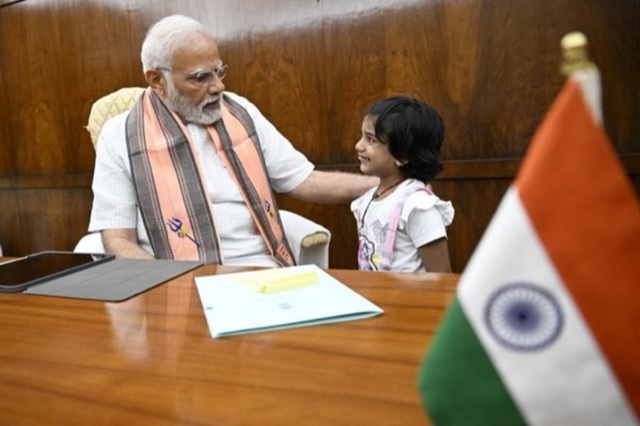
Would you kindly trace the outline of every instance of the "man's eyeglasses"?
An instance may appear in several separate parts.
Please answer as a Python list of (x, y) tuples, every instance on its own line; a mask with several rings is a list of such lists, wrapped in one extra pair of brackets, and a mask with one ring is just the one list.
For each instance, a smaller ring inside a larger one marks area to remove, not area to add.
[[(212, 71), (200, 71), (195, 73), (189, 74), (184, 74), (188, 80), (190, 80), (200, 86), (204, 86), (209, 85), (215, 76), (221, 80), (223, 80), (227, 73), (228, 69), (228, 65), (223, 63)], [(172, 70), (168, 68), (164, 67), (160, 67), (156, 69), (165, 71), (172, 72)]]

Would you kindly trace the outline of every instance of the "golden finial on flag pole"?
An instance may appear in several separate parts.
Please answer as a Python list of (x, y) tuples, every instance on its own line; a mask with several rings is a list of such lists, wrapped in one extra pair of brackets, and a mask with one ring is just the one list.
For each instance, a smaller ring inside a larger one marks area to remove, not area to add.
[(597, 69), (595, 64), (589, 60), (588, 53), (588, 42), (586, 36), (580, 32), (572, 32), (565, 35), (561, 40), (562, 56), (562, 62), (560, 68), (561, 73), (566, 77), (568, 77), (576, 71), (582, 70)]
[(600, 81), (600, 74), (596, 65), (589, 59), (588, 52), (588, 42), (586, 36), (580, 32), (569, 32), (561, 39), (562, 59), (560, 67), (560, 71), (566, 78), (570, 78), (579, 82), (586, 102), (589, 105), (595, 121), (599, 123), (603, 123), (602, 110), (602, 99)]

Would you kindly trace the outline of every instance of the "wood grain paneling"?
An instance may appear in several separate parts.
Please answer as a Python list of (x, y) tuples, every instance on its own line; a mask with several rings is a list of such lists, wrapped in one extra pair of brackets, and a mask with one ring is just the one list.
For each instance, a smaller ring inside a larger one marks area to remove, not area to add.
[(92, 103), (106, 92), (131, 81), (135, 74), (131, 66), (130, 38), (126, 18), (119, 9), (95, 7), (87, 3), (69, 2), (37, 2), (27, 1), (2, 10), (0, 17), (3, 55), (9, 66), (3, 68), (2, 77), (3, 85), (11, 90), (2, 107), (2, 115), (9, 117), (8, 123), (12, 131), (14, 149), (10, 152), (12, 160), (5, 172), (23, 175), (41, 174), (92, 173), (94, 153), (84, 126)]
[[(369, 0), (354, 2), (339, 0), (250, 0), (238, 2), (219, 0), (119, 0), (83, 2), (72, 0), (26, 0), (0, 9), (0, 204), (0, 237), (6, 254), (19, 255), (43, 249), (71, 249), (86, 227), (91, 200), (90, 185), (94, 153), (84, 127), (92, 102), (119, 87), (144, 84), (139, 57), (140, 44), (149, 25), (166, 14), (181, 13), (198, 18), (216, 34), (223, 60), (231, 65), (226, 88), (251, 99), (284, 135), (322, 170), (358, 171), (354, 145), (359, 136), (363, 110), (376, 99), (397, 94), (415, 95), (439, 109), (448, 126), (443, 154), (447, 164), (434, 186), (442, 197), (452, 200), (458, 212), (449, 233), (454, 271), (462, 270), (519, 166), (531, 138), (564, 80), (558, 71), (560, 38), (569, 31), (581, 30), (589, 37), (592, 57), (602, 71), (605, 126), (636, 188), (640, 190), (640, 78), (640, 3), (636, 1), (562, 0), (485, 1), (423, 0)], [(279, 196), (280, 204), (326, 225), (333, 233), (331, 267), (356, 268), (355, 223), (347, 206), (320, 206)]]
[(90, 187), (95, 154), (85, 127), (92, 102), (108, 92), (136, 80), (140, 66), (133, 61), (126, 5), (126, 0), (115, 2), (37, 1), (29, 0), (0, 9), (1, 102), (0, 107), (1, 125), (0, 194), (4, 219), (0, 225), (0, 235), (5, 253), (16, 256), (47, 249), (70, 250), (86, 231), (92, 197)]

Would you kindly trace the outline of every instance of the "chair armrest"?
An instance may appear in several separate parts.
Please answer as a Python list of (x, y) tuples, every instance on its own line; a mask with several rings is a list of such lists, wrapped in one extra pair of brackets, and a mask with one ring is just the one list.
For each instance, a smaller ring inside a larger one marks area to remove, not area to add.
[(285, 210), (280, 210), (280, 213), (286, 237), (292, 250), (297, 263), (300, 264), (308, 264), (312, 263), (316, 264), (322, 268), (328, 268), (328, 251), (331, 237), (331, 233), (327, 228), (296, 213)]

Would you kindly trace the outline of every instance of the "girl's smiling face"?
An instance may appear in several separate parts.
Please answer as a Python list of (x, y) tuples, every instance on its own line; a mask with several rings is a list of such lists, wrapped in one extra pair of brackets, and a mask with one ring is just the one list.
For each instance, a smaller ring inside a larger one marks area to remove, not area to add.
[(377, 176), (384, 180), (401, 177), (399, 166), (403, 164), (391, 155), (388, 144), (378, 139), (375, 134), (375, 127), (376, 117), (372, 117), (368, 115), (364, 119), (361, 127), (362, 136), (355, 146), (356, 151), (360, 165), (360, 169), (362, 173), (369, 175)]

